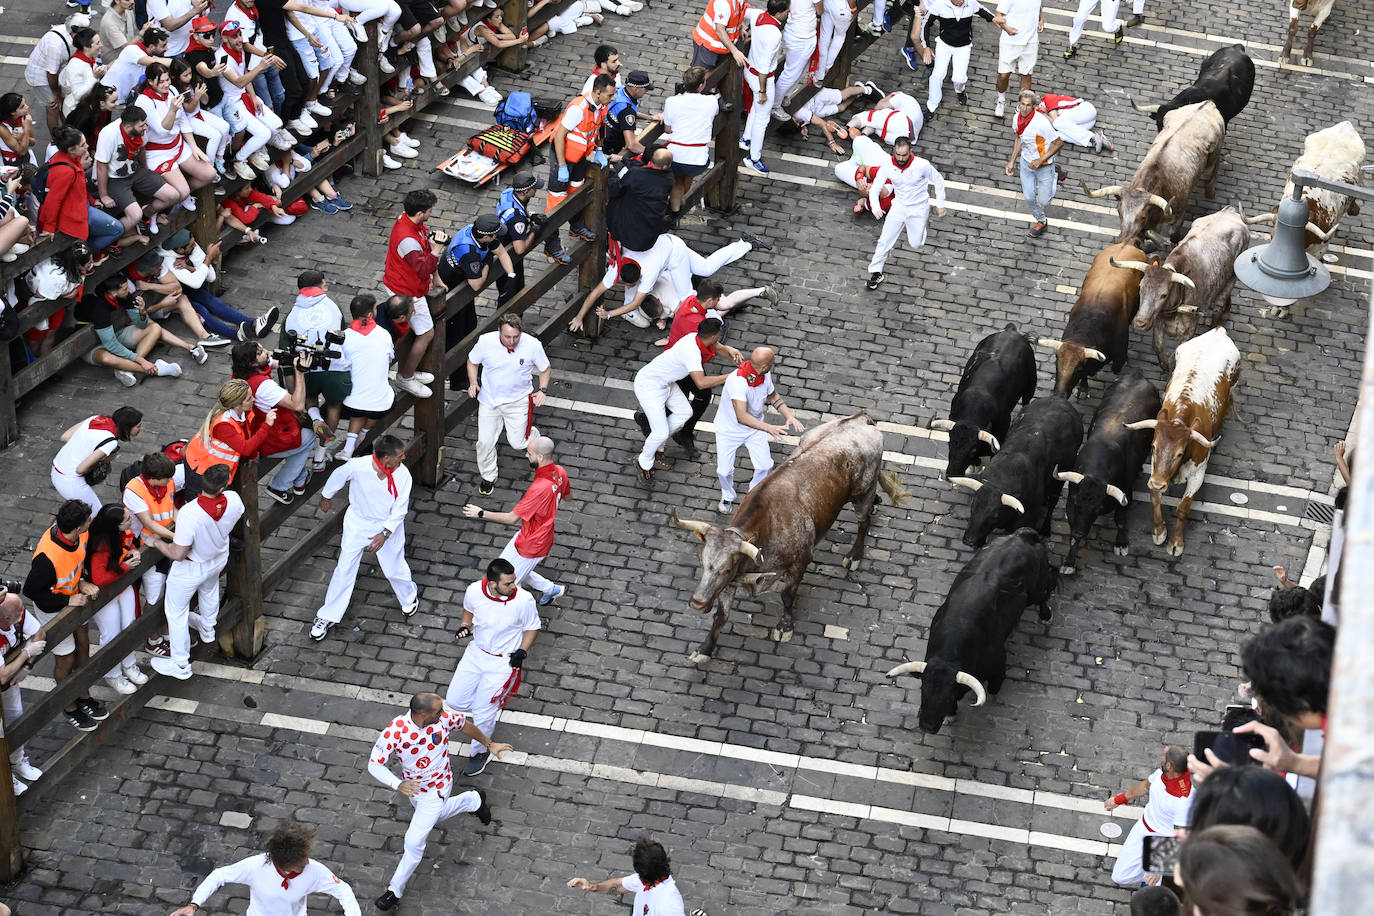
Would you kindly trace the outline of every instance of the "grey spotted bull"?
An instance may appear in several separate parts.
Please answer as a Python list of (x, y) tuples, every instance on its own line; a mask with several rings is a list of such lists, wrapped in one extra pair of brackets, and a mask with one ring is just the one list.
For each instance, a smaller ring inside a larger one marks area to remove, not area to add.
[(909, 661), (886, 672), (888, 678), (910, 673), (922, 679), (918, 724), (923, 733), (937, 733), (947, 719), (955, 715), (959, 700), (972, 691), (976, 707), (985, 704), (988, 693), (998, 694), (1006, 676), (1006, 642), (1028, 605), (1039, 605), (1039, 619), (1047, 622), (1051, 617), (1049, 599), (1057, 581), (1040, 534), (1031, 528), (1021, 528), (1012, 533), (996, 538), (976, 553), (958, 575), (932, 621), (924, 662)]
[(857, 539), (842, 564), (849, 569), (856, 569), (862, 557), (879, 485), (897, 503), (905, 496), (894, 473), (881, 470), (884, 437), (868, 414), (861, 413), (821, 424), (804, 434), (796, 450), (747, 495), (726, 527), (672, 517), (677, 526), (693, 532), (702, 541), (700, 578), (688, 604), (699, 612), (715, 611), (710, 634), (690, 658), (698, 663), (712, 656), (737, 590), (753, 595), (781, 589), (784, 612), (772, 637), (785, 642), (791, 638), (796, 596), (816, 543), (825, 536), (846, 503), (852, 504), (858, 514)]

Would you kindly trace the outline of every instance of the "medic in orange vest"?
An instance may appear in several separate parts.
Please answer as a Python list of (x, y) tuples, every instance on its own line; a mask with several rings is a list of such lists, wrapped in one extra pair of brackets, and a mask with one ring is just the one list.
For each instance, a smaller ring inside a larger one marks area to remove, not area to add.
[[(555, 156), (550, 161), (546, 213), (550, 213), (572, 193), (579, 189), (584, 182), (589, 162), (604, 167), (608, 160), (600, 148), (601, 132), (608, 106), (617, 92), (614, 76), (603, 74), (594, 78), (592, 92), (574, 99), (560, 117), (551, 142)], [(580, 210), (568, 223), (571, 234), (586, 241), (595, 241), (596, 235), (586, 225)], [(561, 247), (559, 235), (550, 235), (544, 250), (548, 257), (563, 264), (569, 263), (570, 257)]]

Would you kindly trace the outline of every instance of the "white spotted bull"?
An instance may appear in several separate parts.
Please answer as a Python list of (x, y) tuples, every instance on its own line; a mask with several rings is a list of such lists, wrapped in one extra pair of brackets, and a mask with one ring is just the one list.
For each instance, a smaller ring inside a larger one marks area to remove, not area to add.
[(1309, 67), (1313, 65), (1313, 47), (1316, 35), (1329, 17), (1335, 5), (1335, 0), (1291, 0), (1289, 15), (1289, 24), (1287, 36), (1280, 55), (1280, 64), (1291, 56), (1294, 41), (1300, 25), (1301, 14), (1305, 12), (1311, 15), (1312, 23), (1309, 28), (1305, 48), (1302, 55), (1302, 64)]

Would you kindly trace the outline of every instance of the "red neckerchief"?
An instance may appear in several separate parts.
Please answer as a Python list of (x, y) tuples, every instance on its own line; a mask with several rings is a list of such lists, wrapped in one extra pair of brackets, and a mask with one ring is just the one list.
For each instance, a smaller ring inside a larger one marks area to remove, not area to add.
[(303, 873), (304, 869), (293, 872), (283, 871), (280, 867), (273, 863), (274, 868), (282, 879), (282, 889), (289, 889), (289, 884), (290, 880), (298, 877)]
[(679, 311), (684, 311), (688, 314), (695, 314), (706, 315), (706, 309), (701, 304), (696, 294), (692, 294), (681, 302), (679, 306)]
[(891, 162), (898, 170), (904, 171), (914, 163), (916, 157), (913, 151), (912, 155), (905, 164), (898, 163), (895, 156), (892, 157)]
[(398, 338), (403, 337), (410, 331), (411, 325), (409, 321), (398, 321), (393, 319), (392, 323), (394, 328), (396, 331)]
[(79, 542), (79, 540), (70, 540), (64, 536), (57, 526), (53, 524), (51, 531), (55, 541), (74, 548)]
[(227, 56), (233, 59), (236, 64), (243, 65), (244, 59), (244, 53), (242, 48), (236, 51), (225, 42), (221, 47)]
[(1066, 110), (1075, 107), (1082, 101), (1076, 97), (1046, 93), (1042, 98), (1038, 108), (1042, 111), (1047, 112), (1053, 110)]
[(736, 374), (744, 378), (749, 387), (758, 387), (763, 384), (766, 378), (766, 374), (757, 371), (750, 360), (745, 360), (737, 369)]
[(701, 355), (703, 364), (716, 356), (716, 351), (714, 347), (705, 346), (701, 343), (701, 339), (699, 335), (694, 335), (694, 339)]
[(136, 42), (136, 46), (147, 56), (152, 56), (148, 50), (147, 45), (142, 41), (138, 41), (140, 42)]
[(755, 23), (756, 27), (760, 25), (772, 25), (780, 28), (781, 24), (770, 14), (766, 12), (762, 12), (756, 19)]
[(103, 415), (98, 415), (91, 420), (88, 425), (90, 429), (97, 430), (114, 434), (118, 432), (117, 426), (111, 417)]
[(490, 600), (502, 603), (507, 603), (513, 600), (518, 592), (518, 587), (512, 591), (511, 595), (504, 597), (494, 594), (488, 590), (488, 579), (483, 578), (480, 583), (481, 590), (483, 595)]
[(125, 131), (122, 121), (119, 130), (124, 142), (125, 147), (128, 154), (131, 159), (137, 156), (144, 146), (145, 140), (144, 136), (132, 137)]
[(1020, 137), (1024, 131), (1036, 114), (1036, 110), (1033, 108), (1031, 113), (1023, 118), (1018, 111), (1015, 121), (1014, 129), (1016, 136)]
[(160, 94), (154, 90), (152, 86), (146, 84), (141, 93), (141, 95), (145, 96), (160, 102), (164, 102), (169, 98), (167, 93)]
[(154, 499), (160, 501), (165, 497), (172, 485), (170, 482), (160, 487), (155, 486), (143, 475), (139, 475), (150, 496)]
[(92, 67), (96, 66), (96, 60), (87, 55), (84, 51), (78, 51), (73, 55), (73, 59), (80, 60), (86, 63)]
[[(511, 347), (505, 346), (504, 342), (502, 342), (502, 346), (506, 349), (509, 354), (515, 354), (515, 348)], [(498, 336), (498, 340), (500, 339)], [(517, 345), (518, 347), (518, 340)]]
[(1187, 797), (1191, 791), (1191, 778), (1189, 772), (1185, 771), (1182, 775), (1172, 778), (1166, 777), (1162, 777), (1162, 783), (1165, 789), (1171, 796), (1179, 798)]
[(377, 326), (376, 322), (369, 318), (364, 318), (356, 319), (350, 323), (349, 328), (365, 336), (375, 329)]
[(299, 290), (299, 295), (313, 297), (324, 296), (324, 291), (321, 287), (311, 287), (307, 287)]
[(13, 118), (15, 119), (6, 120), (4, 123), (11, 128), (20, 128), (23, 124), (23, 118)]
[(102, 298), (114, 309), (117, 310), (123, 308), (123, 307), (118, 301), (108, 294), (102, 294)]
[(203, 493), (197, 496), (197, 503), (213, 520), (218, 521), (224, 516), (228, 503), (227, 496), (223, 494), (213, 497), (208, 496)]
[(213, 50), (213, 45), (204, 43), (200, 40), (198, 36), (192, 33), (189, 40), (188, 51), (201, 50)]
[(641, 877), (641, 881), (644, 885), (644, 891), (646, 892), (668, 880), (671, 875), (665, 875), (652, 882), (644, 882)]
[(258, 10), (255, 5), (251, 8), (242, 6), (241, 0), (235, 0), (234, 5), (246, 14), (251, 21), (257, 22), (259, 17)]
[(394, 480), (394, 469), (388, 468), (381, 464), (375, 453), (373, 456), (373, 465), (375, 470), (385, 476), (388, 490), (393, 499), (398, 498), (399, 494), (397, 486)]

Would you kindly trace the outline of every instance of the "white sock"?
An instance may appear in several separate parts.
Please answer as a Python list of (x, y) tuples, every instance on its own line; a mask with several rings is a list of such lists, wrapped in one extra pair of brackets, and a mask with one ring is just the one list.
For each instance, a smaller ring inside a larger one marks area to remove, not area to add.
[(997, 95), (997, 99), (998, 103), (1005, 103), (1005, 92), (999, 92)]
[(312, 455), (312, 459), (315, 463), (319, 463), (325, 461), (327, 457), (327, 450), (322, 446), (317, 446)]
[(312, 421), (319, 422), (323, 420), (320, 410), (317, 406), (311, 406), (307, 412)]
[(341, 459), (347, 460), (352, 458), (360, 434), (351, 432), (346, 435), (345, 444), (338, 454)]

